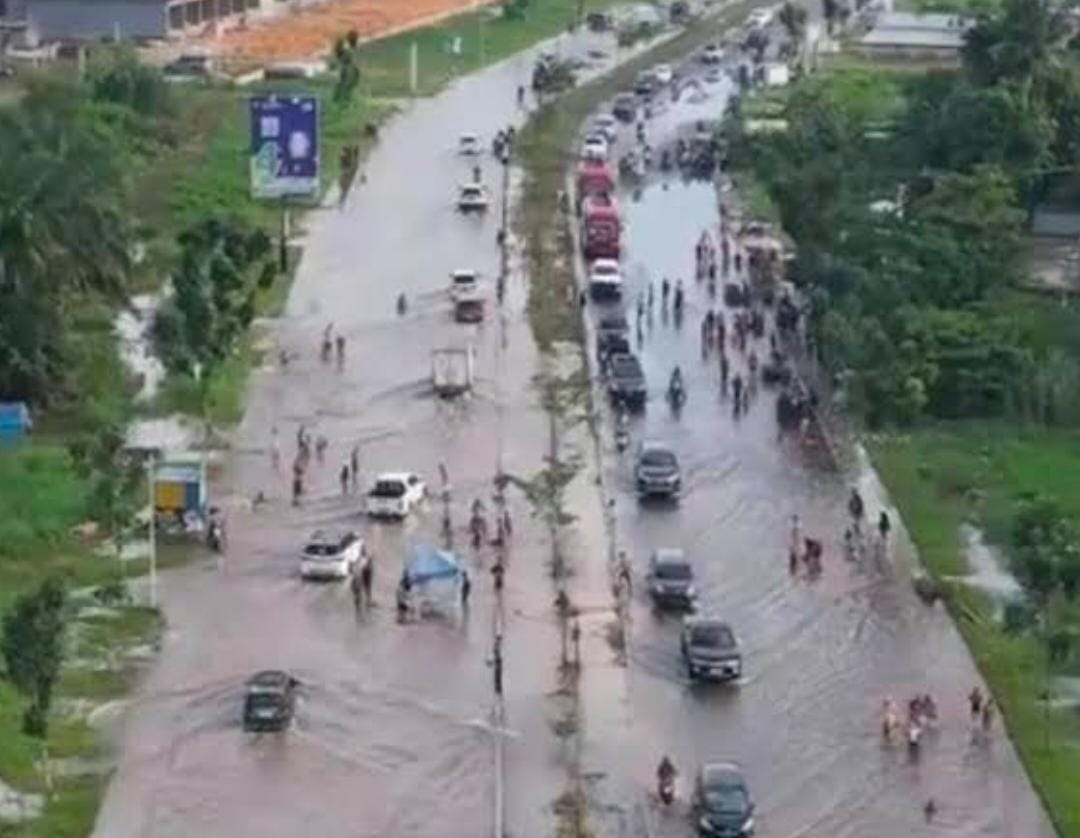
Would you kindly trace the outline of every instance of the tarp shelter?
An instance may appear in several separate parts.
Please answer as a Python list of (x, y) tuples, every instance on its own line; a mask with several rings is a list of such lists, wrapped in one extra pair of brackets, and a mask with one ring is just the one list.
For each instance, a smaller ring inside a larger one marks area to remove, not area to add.
[(157, 463), (154, 468), (154, 506), (158, 512), (202, 515), (206, 505), (206, 476), (205, 465), (201, 459), (167, 459)]
[(462, 569), (457, 558), (453, 553), (426, 545), (419, 545), (411, 549), (405, 568), (405, 575), (413, 585), (420, 585), (435, 581), (456, 581), (462, 574)]
[(32, 423), (28, 407), (24, 402), (0, 402), (0, 442), (7, 443), (20, 441), (31, 427)]

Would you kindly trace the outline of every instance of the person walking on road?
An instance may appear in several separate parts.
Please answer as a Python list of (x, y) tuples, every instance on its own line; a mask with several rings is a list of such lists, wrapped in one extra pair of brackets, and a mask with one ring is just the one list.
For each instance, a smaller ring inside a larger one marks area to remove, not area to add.
[(987, 698), (982, 707), (981, 714), (981, 727), (984, 735), (988, 735), (992, 728), (994, 713), (994, 703), (993, 698)]
[(273, 470), (276, 472), (280, 470), (281, 450), (277, 426), (272, 427), (271, 450), (271, 461)]
[(883, 543), (887, 543), (891, 529), (891, 521), (886, 511), (882, 510), (879, 515), (878, 524), (878, 529), (881, 540)]
[(358, 485), (359, 445), (354, 445), (350, 453), (349, 463), (350, 471), (350, 484), (353, 492), (357, 491)]
[(342, 496), (348, 495), (350, 482), (350, 469), (348, 461), (347, 461), (342, 464), (339, 475), (341, 491)]
[(359, 576), (365, 602), (369, 607), (373, 602), (372, 586), (373, 584), (373, 567), (374, 557), (372, 556), (362, 563)]
[(345, 337), (339, 334), (335, 337), (336, 359), (339, 369), (344, 366), (345, 356), (345, 345), (346, 341)]
[(968, 698), (971, 716), (972, 720), (978, 720), (981, 714), (983, 699), (980, 688), (976, 685), (969, 694)]
[(733, 409), (735, 418), (740, 417), (742, 398), (743, 382), (740, 374), (736, 373), (732, 381), (732, 389), (734, 401), (734, 407)]
[(358, 615), (361, 610), (363, 601), (363, 587), (360, 575), (354, 568), (349, 580), (350, 591), (353, 600), (354, 610)]
[(850, 494), (848, 504), (848, 510), (853, 522), (856, 533), (861, 532), (861, 525), (865, 510), (864, 502), (857, 488), (853, 487)]
[(462, 574), (460, 590), (461, 603), (463, 607), (467, 607), (471, 591), (471, 576), (466, 572)]

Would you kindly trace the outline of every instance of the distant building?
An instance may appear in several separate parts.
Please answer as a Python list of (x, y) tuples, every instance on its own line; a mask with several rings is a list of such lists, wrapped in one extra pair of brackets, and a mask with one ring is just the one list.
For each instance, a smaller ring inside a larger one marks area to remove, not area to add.
[(222, 22), (235, 22), (242, 16), (259, 10), (262, 0), (18, 0), (27, 28), (27, 40), (31, 43), (55, 40), (98, 40), (117, 37), (123, 39), (157, 39), (201, 31)]
[(872, 57), (922, 57), (951, 59), (957, 57), (964, 44), (966, 34), (973, 24), (973, 20), (956, 15), (932, 13), (920, 14), (888, 11), (876, 14), (870, 31), (856, 42), (856, 49), (863, 54)]

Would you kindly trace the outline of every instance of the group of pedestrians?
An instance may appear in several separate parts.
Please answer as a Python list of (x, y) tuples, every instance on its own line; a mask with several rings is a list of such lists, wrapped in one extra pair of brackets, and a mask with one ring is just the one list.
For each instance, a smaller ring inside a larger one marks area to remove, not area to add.
[[(803, 533), (799, 515), (794, 513), (791, 519), (788, 558), (789, 573), (795, 575), (802, 566), (810, 579), (821, 575), (824, 550), (822, 542)], [(865, 503), (857, 487), (852, 487), (848, 498), (847, 509), (851, 522), (845, 529), (843, 535), (843, 556), (850, 561), (855, 561), (863, 557), (862, 541), (866, 514)], [(892, 526), (888, 511), (881, 509), (876, 524), (876, 543), (877, 557), (882, 560), (886, 553)]]

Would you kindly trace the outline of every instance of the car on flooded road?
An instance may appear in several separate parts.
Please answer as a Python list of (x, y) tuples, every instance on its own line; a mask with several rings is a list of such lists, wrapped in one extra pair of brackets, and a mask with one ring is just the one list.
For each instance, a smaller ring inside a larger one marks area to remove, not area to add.
[(366, 556), (364, 541), (355, 532), (346, 530), (318, 530), (313, 533), (304, 546), (300, 559), (300, 575), (302, 579), (346, 579)]
[(426, 485), (417, 474), (405, 472), (379, 474), (366, 498), (366, 512), (370, 517), (403, 519), (426, 497)]
[(649, 593), (657, 610), (691, 611), (695, 608), (696, 593), (692, 568), (681, 549), (673, 548), (659, 548), (653, 552), (650, 558), (647, 578)]
[(680, 649), (690, 680), (736, 680), (742, 676), (742, 658), (736, 638), (729, 625), (717, 619), (709, 617), (686, 617), (683, 622), (680, 639)]
[(665, 443), (653, 440), (647, 440), (639, 443), (634, 470), (635, 487), (639, 498), (661, 497), (676, 500), (681, 490), (681, 472), (678, 460), (673, 450)]
[(592, 122), (592, 131), (597, 134), (603, 137), (609, 144), (615, 142), (617, 135), (617, 120), (613, 114), (604, 113), (596, 116)]
[(613, 403), (633, 409), (639, 409), (644, 407), (647, 395), (647, 389), (643, 370), (637, 357), (627, 352), (610, 355), (608, 359), (608, 392)]
[(299, 682), (286, 672), (278, 670), (265, 670), (255, 674), (246, 683), (243, 710), (243, 726), (245, 731), (252, 732), (281, 731), (288, 727), (294, 717), (296, 690)]
[(623, 282), (619, 262), (613, 259), (597, 259), (591, 264), (587, 282), (590, 296), (595, 300), (619, 300), (622, 295)]
[(755, 830), (754, 812), (755, 806), (751, 799), (746, 781), (740, 768), (735, 763), (718, 761), (703, 764), (696, 773), (692, 797), (692, 808), (699, 836), (710, 838), (742, 838), (753, 835)]
[(460, 185), (457, 200), (457, 208), (463, 213), (478, 212), (482, 213), (487, 211), (490, 201), (487, 190), (482, 184), (472, 183)]
[(703, 64), (708, 65), (718, 65), (722, 63), (724, 54), (722, 48), (716, 44), (708, 44), (702, 50), (700, 54), (700, 59)]
[(626, 123), (631, 123), (637, 118), (638, 108), (637, 100), (633, 94), (623, 93), (615, 97), (612, 107), (612, 113), (617, 120)]

